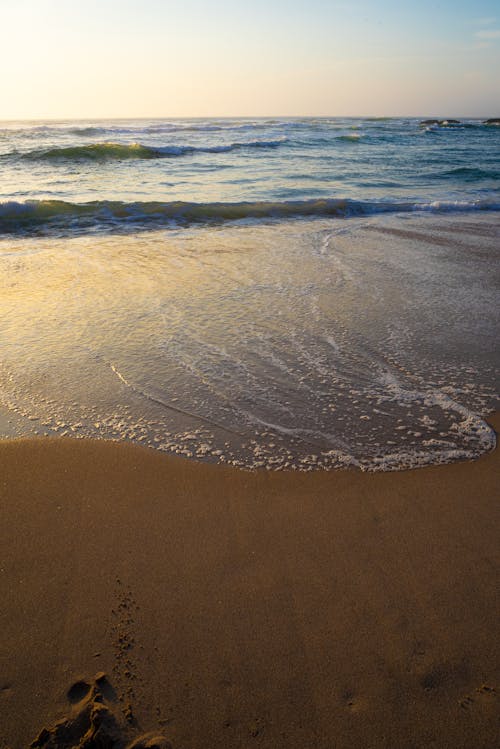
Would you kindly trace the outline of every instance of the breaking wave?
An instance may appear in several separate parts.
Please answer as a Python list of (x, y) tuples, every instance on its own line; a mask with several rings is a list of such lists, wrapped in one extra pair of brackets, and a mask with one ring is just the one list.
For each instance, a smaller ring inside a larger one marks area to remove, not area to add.
[[(156, 159), (176, 157), (196, 153), (224, 153), (242, 149), (264, 148), (276, 148), (286, 143), (286, 137), (275, 140), (263, 140), (206, 146), (177, 145), (163, 146), (149, 146), (138, 143), (126, 144), (107, 142), (56, 148), (45, 150), (30, 151), (22, 154), (22, 158), (36, 160), (91, 160), (95, 161), (112, 160), (143, 159)], [(18, 153), (9, 155), (19, 157)]]
[(169, 202), (144, 202), (96, 201), (84, 203), (74, 203), (57, 200), (37, 200), (22, 202), (12, 201), (0, 203), (0, 233), (4, 234), (57, 232), (64, 233), (102, 231), (128, 231), (132, 226), (135, 230), (153, 228), (157, 226), (216, 223), (249, 219), (287, 219), (311, 217), (338, 217), (365, 216), (380, 213), (435, 212), (464, 212), (482, 210), (500, 211), (500, 202), (488, 200), (464, 201), (437, 201), (424, 203), (387, 201), (360, 201), (348, 199), (315, 199), (300, 201), (265, 201), (226, 203), (199, 203), (179, 201)]

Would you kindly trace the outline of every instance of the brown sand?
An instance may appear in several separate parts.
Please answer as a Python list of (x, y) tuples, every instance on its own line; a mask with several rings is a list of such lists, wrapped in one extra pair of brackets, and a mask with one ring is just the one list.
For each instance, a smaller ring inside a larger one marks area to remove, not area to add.
[[(393, 474), (368, 475), (353, 471), (309, 474), (245, 472), (170, 458), (140, 447), (101, 442), (41, 439), (0, 443), (0, 747), (24, 747), (57, 718), (68, 716), (64, 730), (76, 732), (78, 710), (94, 715), (107, 711), (109, 720), (128, 723), (131, 736), (146, 730), (164, 734), (175, 749), (269, 748), (326, 749), (412, 748), (493, 749), (499, 736), (498, 651), (499, 451), (474, 462)], [(108, 674), (100, 699), (91, 680), (99, 670)], [(106, 746), (89, 740), (80, 746)]]

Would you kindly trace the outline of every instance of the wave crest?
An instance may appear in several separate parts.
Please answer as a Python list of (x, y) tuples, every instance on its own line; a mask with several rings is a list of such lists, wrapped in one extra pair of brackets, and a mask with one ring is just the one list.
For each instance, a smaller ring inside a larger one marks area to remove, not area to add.
[[(22, 154), (22, 158), (36, 160), (91, 160), (95, 161), (112, 160), (143, 159), (154, 159), (169, 158), (196, 153), (223, 153), (242, 149), (265, 148), (277, 148), (286, 142), (286, 137), (275, 140), (261, 140), (208, 146), (177, 145), (165, 146), (149, 146), (138, 143), (126, 144), (107, 142), (56, 148), (45, 150), (30, 151)], [(20, 156), (17, 153), (9, 155)]]
[(383, 201), (359, 201), (348, 199), (314, 199), (302, 201), (262, 201), (233, 203), (145, 202), (96, 201), (85, 203), (73, 203), (56, 200), (28, 201), (23, 203), (14, 201), (0, 203), (0, 233), (6, 234), (27, 233), (56, 233), (69, 234), (99, 230), (118, 231), (138, 230), (173, 224), (216, 223), (249, 219), (287, 219), (313, 217), (338, 217), (363, 216), (381, 213), (398, 213), (418, 211), (438, 212), (488, 210), (500, 211), (500, 203), (489, 200), (465, 201), (437, 201), (426, 203)]

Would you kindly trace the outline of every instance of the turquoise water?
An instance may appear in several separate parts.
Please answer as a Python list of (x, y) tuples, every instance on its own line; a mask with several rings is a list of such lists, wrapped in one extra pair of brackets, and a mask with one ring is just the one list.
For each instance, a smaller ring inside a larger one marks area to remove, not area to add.
[(0, 123), (0, 436), (42, 434), (129, 440), (187, 457), (259, 468), (307, 470), (351, 466), (369, 470), (390, 470), (476, 457), (494, 446), (496, 437), (484, 418), (498, 405), (500, 302), (500, 128), (475, 121), (426, 127), (417, 120), (335, 119), (238, 120)]
[(131, 223), (136, 228), (252, 217), (335, 215), (339, 216), (366, 215), (383, 211), (500, 209), (500, 128), (469, 120), (459, 124), (424, 126), (414, 119), (239, 119), (235, 120), (168, 120), (24, 123), (0, 123), (0, 232), (14, 232), (30, 230), (70, 232), (109, 229), (127, 231)]

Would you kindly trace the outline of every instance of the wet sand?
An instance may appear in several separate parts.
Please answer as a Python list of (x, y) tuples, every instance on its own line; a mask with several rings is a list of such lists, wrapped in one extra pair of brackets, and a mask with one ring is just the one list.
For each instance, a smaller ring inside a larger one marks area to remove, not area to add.
[[(472, 462), (387, 474), (365, 474), (355, 471), (296, 473), (249, 472), (177, 459), (134, 445), (45, 438), (0, 442), (0, 747), (26, 748), (45, 726), (39, 746), (63, 746), (63, 728), (76, 746), (84, 733), (109, 724), (117, 745), (147, 732), (164, 735), (175, 749), (248, 748), (361, 749), (493, 749), (498, 735), (498, 589), (499, 451)], [(499, 415), (491, 422), (499, 431)]]
[[(2, 356), (0, 362), (0, 434), (4, 436), (54, 435), (134, 441), (169, 453), (249, 468), (334, 468), (378, 466), (402, 469), (477, 457), (492, 447), (495, 438), (480, 416), (498, 406), (500, 355), (497, 343), (500, 323), (498, 248), (500, 244), (500, 223), (490, 211), (469, 214), (405, 214), (206, 226), (178, 230), (103, 234), (83, 233), (70, 237), (17, 238), (0, 242), (0, 308)], [(2, 425), (2, 403), (12, 421), (6, 433)]]

